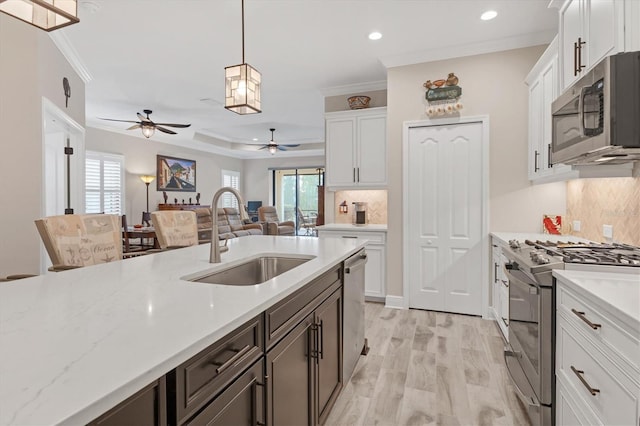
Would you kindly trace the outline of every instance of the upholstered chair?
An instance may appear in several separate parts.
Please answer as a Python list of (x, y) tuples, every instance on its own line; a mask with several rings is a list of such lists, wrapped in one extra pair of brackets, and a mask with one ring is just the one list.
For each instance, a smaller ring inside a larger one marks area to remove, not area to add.
[(225, 213), (226, 217), (232, 233), (238, 237), (252, 235), (263, 235), (263, 230), (261, 224), (251, 223), (244, 223), (239, 212), (236, 208), (226, 207), (223, 209)]
[(296, 228), (294, 221), (285, 221), (281, 222), (278, 217), (276, 208), (272, 206), (263, 206), (258, 209), (259, 221), (265, 223), (268, 235), (295, 235)]
[(161, 211), (156, 211), (151, 213), (151, 217), (158, 241), (161, 249), (185, 247), (198, 244), (198, 233), (196, 213), (192, 211), (180, 210), (165, 210)]
[(36, 220), (35, 223), (53, 265), (49, 270), (58, 271), (115, 261), (123, 258), (123, 246), (120, 222), (120, 217), (116, 215), (94, 214), (86, 215), (68, 215), (52, 216)]
[(211, 242), (212, 228), (213, 224), (213, 220), (210, 206), (193, 209), (196, 214), (198, 233), (198, 242), (201, 244)]

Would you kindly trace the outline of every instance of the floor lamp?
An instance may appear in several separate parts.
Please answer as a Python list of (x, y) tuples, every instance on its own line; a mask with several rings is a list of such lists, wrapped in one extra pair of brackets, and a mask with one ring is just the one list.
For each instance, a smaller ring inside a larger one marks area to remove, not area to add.
[(142, 216), (142, 222), (146, 224), (146, 226), (151, 226), (150, 222), (151, 218), (149, 210), (149, 184), (155, 180), (155, 176), (147, 175), (143, 175), (139, 178), (146, 184), (146, 210)]

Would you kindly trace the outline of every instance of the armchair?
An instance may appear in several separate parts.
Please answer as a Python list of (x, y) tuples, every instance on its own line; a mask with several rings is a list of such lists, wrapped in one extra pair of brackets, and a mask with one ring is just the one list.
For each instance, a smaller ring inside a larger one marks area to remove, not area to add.
[(259, 221), (265, 223), (268, 235), (295, 235), (296, 227), (294, 221), (286, 221), (280, 222), (276, 208), (272, 206), (263, 206), (258, 209)]

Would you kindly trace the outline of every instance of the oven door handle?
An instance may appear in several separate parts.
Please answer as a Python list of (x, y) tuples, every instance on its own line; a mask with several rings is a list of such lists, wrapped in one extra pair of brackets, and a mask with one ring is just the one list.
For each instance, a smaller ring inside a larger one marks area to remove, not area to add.
[[(513, 386), (519, 399), (525, 404), (529, 407), (533, 407), (539, 410), (540, 406), (539, 403), (536, 402), (534, 398), (528, 396), (522, 391), (518, 385), (518, 382), (514, 378), (508, 366), (506, 369), (509, 375), (511, 382)], [(505, 364), (507, 364), (506, 358), (509, 356), (512, 357), (518, 357), (518, 353), (513, 351), (509, 347), (505, 347), (504, 352)]]

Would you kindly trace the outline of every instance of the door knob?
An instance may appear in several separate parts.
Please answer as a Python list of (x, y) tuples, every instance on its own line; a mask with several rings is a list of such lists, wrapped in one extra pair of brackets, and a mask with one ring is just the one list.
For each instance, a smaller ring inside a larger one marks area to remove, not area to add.
[(426, 244), (428, 245), (432, 245), (434, 243), (430, 240), (427, 240)]

